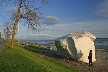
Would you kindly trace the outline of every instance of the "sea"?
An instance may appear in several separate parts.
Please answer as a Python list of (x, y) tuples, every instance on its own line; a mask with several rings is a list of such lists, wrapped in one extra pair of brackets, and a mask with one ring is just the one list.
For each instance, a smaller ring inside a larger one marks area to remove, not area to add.
[(97, 45), (101, 45), (108, 46), (108, 39), (106, 38), (102, 39), (98, 39), (94, 40), (94, 44)]
[[(23, 40), (23, 42), (28, 42), (34, 44), (47, 45), (55, 45), (55, 40)], [(108, 50), (108, 38), (102, 38), (94, 40), (94, 44), (96, 47), (101, 46), (105, 46), (106, 47), (105, 50), (107, 48)], [(102, 49), (103, 48), (104, 50), (104, 47), (100, 48)]]

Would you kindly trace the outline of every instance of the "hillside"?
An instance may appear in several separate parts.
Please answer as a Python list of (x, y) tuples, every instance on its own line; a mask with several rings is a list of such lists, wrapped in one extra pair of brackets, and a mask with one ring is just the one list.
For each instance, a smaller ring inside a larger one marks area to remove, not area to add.
[(36, 53), (29, 51), (21, 47), (18, 47), (16, 44), (14, 49), (10, 48), (10, 44), (8, 43), (6, 43), (3, 50), (2, 55), (2, 57), (0, 59), (0, 72), (77, 72), (77, 71), (71, 68), (65, 66), (59, 63), (52, 61), (48, 60), (44, 58), (39, 57)]

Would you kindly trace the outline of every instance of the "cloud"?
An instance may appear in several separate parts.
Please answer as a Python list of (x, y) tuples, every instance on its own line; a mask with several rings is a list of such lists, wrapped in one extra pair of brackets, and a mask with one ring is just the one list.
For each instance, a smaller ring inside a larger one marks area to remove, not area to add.
[(43, 24), (52, 25), (60, 23), (60, 19), (58, 17), (50, 16), (46, 16), (45, 19), (45, 23)]
[(47, 28), (43, 28), (39, 30), (42, 31), (54, 31), (52, 32), (57, 31), (61, 31), (59, 30), (55, 30)]
[[(108, 20), (96, 20), (92, 21), (89, 21), (81, 22), (66, 24), (60, 24), (45, 26), (45, 27), (41, 33), (42, 34), (31, 34), (31, 32), (29, 33), (24, 32), (25, 31), (27, 30), (24, 30), (23, 31), (23, 33), (21, 29), (22, 34), (21, 32), (22, 35), (19, 35), (19, 38), (23, 40), (23, 39), (28, 40), (43, 40), (47, 39), (45, 40), (51, 39), (55, 39), (59, 37), (64, 36), (70, 33), (75, 32), (88, 31), (92, 33), (97, 37), (104, 37), (102, 38), (106, 37), (107, 39), (108, 35)], [(56, 30), (53, 32), (50, 30), (52, 30)], [(57, 30), (59, 30), (59, 31), (55, 31)], [(23, 34), (26, 33), (25, 35)], [(24, 29), (24, 27), (22, 28)]]
[[(13, 12), (16, 13), (18, 9), (17, 7), (9, 7), (6, 11), (5, 9), (6, 12), (13, 13)], [(21, 9), (20, 12), (21, 10), (21, 14), (25, 14), (25, 11)]]
[[(27, 34), (29, 35), (25, 34), (23, 35), (19, 35), (19, 39), (22, 40), (47, 40), (59, 38), (56, 36), (52, 36), (48, 34)], [(16, 34), (15, 39), (18, 39), (18, 35), (17, 36)]]
[(5, 11), (8, 12), (16, 12), (17, 11), (17, 7), (10, 7)]
[(103, 2), (99, 3), (96, 7), (96, 9), (94, 13), (96, 14), (94, 15), (100, 16), (106, 18), (108, 18), (108, 0), (104, 0)]
[(107, 33), (108, 27), (108, 20), (99, 20), (101, 21), (95, 20), (97, 21), (90, 21), (82, 22), (67, 24), (57, 24), (53, 26), (49, 26), (49, 28), (57, 30), (57, 29), (61, 30), (58, 32), (54, 32), (51, 34), (55, 35), (58, 35), (63, 36), (73, 32), (79, 32), (84, 31), (88, 31), (92, 33), (98, 37), (108, 37), (108, 31)]

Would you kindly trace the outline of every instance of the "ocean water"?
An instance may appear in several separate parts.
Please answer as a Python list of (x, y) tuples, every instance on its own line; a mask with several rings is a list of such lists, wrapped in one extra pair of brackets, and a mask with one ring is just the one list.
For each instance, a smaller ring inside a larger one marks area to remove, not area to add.
[(27, 42), (35, 44), (39, 44), (42, 45), (40, 44), (45, 45), (55, 45), (55, 40), (27, 40), (24, 42)]
[[(96, 39), (94, 42), (95, 48), (98, 50), (108, 50), (108, 39)], [(50, 44), (50, 46), (54, 46), (55, 44), (55, 40), (26, 40), (21, 42), (28, 42), (33, 44), (37, 44), (49, 46)]]
[[(23, 42), (29, 42), (35, 44), (42, 44), (55, 45), (55, 40), (26, 40)], [(94, 41), (94, 45), (98, 46), (99, 45), (108, 46), (108, 39), (97, 39)]]
[(97, 39), (94, 41), (94, 45), (98, 46), (99, 45), (108, 46), (108, 39)]

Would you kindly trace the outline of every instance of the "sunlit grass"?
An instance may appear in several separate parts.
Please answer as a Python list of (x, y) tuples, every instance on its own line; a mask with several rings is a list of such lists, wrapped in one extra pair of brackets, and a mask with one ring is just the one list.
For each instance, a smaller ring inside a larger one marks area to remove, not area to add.
[(32, 48), (44, 50), (46, 48), (44, 48), (40, 45), (38, 45), (32, 44), (27, 46)]
[(40, 57), (33, 52), (27, 50), (21, 47), (15, 46), (15, 48), (10, 48), (10, 47), (9, 43), (5, 45), (4, 48), (2, 56), (2, 58), (0, 58), (0, 72), (77, 72), (77, 71), (71, 68), (65, 66), (59, 63), (51, 61), (45, 59)]

